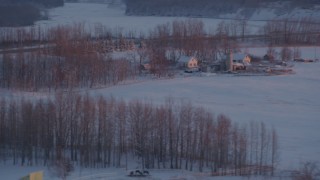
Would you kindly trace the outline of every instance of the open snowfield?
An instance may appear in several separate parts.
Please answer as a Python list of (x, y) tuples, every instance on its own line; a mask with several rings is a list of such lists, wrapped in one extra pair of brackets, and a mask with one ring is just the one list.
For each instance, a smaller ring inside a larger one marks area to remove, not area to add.
[[(112, 6), (107, 3), (103, 4), (95, 3), (66, 3), (63, 7), (54, 8), (49, 11), (49, 20), (45, 20), (36, 22), (36, 25), (39, 25), (43, 27), (53, 27), (59, 25), (69, 25), (75, 23), (84, 23), (89, 30), (94, 30), (95, 25), (98, 24), (104, 25), (112, 30), (121, 29), (125, 32), (136, 32), (138, 36), (140, 32), (147, 33), (151, 30), (157, 25), (166, 23), (171, 22), (175, 20), (183, 20), (188, 19), (183, 17), (168, 17), (146, 16), (125, 16), (125, 8), (121, 6)], [(229, 21), (231, 20), (221, 19), (198, 18), (203, 21), (208, 32), (213, 32), (216, 28), (217, 24), (224, 20), (225, 21)], [(251, 32), (256, 32), (259, 28), (265, 24), (265, 22), (257, 21), (249, 21), (248, 26), (251, 30)]]
[[(105, 169), (97, 169), (99, 168), (92, 169), (88, 168), (86, 169), (82, 169), (78, 168), (70, 174), (67, 178), (67, 180), (128, 180), (132, 179), (165, 180), (207, 180), (211, 179), (228, 180), (250, 180), (248, 179), (257, 180), (265, 180), (271, 178), (255, 177), (250, 178), (246, 177), (234, 177), (230, 176), (222, 177), (212, 177), (205, 174), (191, 172), (183, 170), (150, 170), (150, 176), (145, 178), (133, 177), (127, 177), (128, 172), (124, 169), (109, 168)], [(42, 171), (44, 180), (61, 180), (55, 176), (54, 172), (45, 167), (24, 167), (5, 165), (0, 164), (0, 173), (1, 179), (8, 180), (17, 180), (22, 177), (30, 173)]]
[[(117, 3), (114, 5), (105, 0), (105, 3), (88, 3), (84, 2), (80, 3), (67, 3), (62, 7), (54, 8), (49, 10), (49, 20), (44, 20), (36, 22), (36, 25), (40, 25), (44, 27), (49, 27), (77, 23), (84, 23), (89, 30), (94, 30), (95, 24), (100, 24), (114, 30), (122, 29), (125, 32), (134, 32), (138, 35), (141, 33), (147, 33), (157, 25), (162, 24), (176, 20), (185, 20), (185, 17), (168, 17), (146, 16), (125, 16), (125, 5)], [(248, 26), (250, 30), (250, 33), (256, 33), (266, 22), (266, 20), (272, 20), (272, 19), (293, 17), (294, 18), (309, 17), (320, 18), (320, 11), (308, 9), (293, 9), (287, 14), (276, 12), (270, 7), (264, 7), (266, 8), (257, 9), (248, 21)], [(203, 21), (206, 29), (208, 33), (214, 32), (218, 24), (222, 21), (227, 21), (225, 22), (235, 21), (231, 19), (241, 19), (240, 11), (237, 13), (221, 15), (219, 19), (207, 18), (196, 18)], [(313, 7), (319, 9), (320, 7)]]
[(225, 75), (220, 75), (208, 77), (204, 76), (199, 76), (162, 80), (148, 81), (134, 84), (111, 87), (111, 88), (90, 91), (90, 93), (108, 96), (112, 95), (118, 98), (129, 99), (142, 99), (156, 103), (164, 102), (165, 97), (173, 97), (178, 102), (181, 100), (190, 101), (195, 105), (202, 106), (218, 114), (221, 113), (228, 115), (231, 119), (240, 123), (247, 123), (250, 121), (263, 121), (269, 126), (274, 126), (277, 130), (279, 134), (280, 144), (281, 163), (280, 167), (284, 169), (296, 168), (301, 162), (308, 161), (320, 161), (320, 138), (319, 134), (320, 120), (320, 99), (319, 95), (320, 85), (320, 63), (313, 63), (309, 64), (295, 64), (296, 75), (274, 76), (236, 77)]
[[(190, 101), (196, 106), (202, 106), (217, 114), (223, 113), (240, 124), (247, 123), (253, 121), (263, 122), (269, 127), (274, 126), (278, 132), (279, 136), (280, 152), (280, 170), (295, 169), (302, 163), (307, 161), (320, 162), (320, 138), (319, 134), (320, 120), (320, 62), (316, 63), (295, 63), (294, 69), (297, 74), (278, 76), (248, 76), (214, 75), (208, 76), (204, 74), (160, 80), (146, 80), (134, 82), (107, 88), (89, 90), (88, 92), (93, 95), (113, 96), (117, 98), (121, 98), (125, 100), (136, 99), (151, 101), (155, 104), (163, 103), (167, 97), (173, 97), (178, 104), (182, 101)], [(2, 89), (1, 96), (11, 97), (40, 98), (46, 98), (46, 93), (36, 93), (10, 92)], [(116, 172), (113, 179), (120, 179), (124, 178), (125, 170), (121, 169), (114, 171), (110, 169), (102, 170), (82, 170), (86, 173), (96, 174)], [(184, 172), (176, 171), (168, 173), (155, 172), (152, 176), (161, 179), (168, 179), (177, 176)], [(37, 168), (31, 167), (16, 167), (19, 173), (30, 172), (37, 170), (47, 170), (42, 167)], [(0, 167), (0, 174), (17, 177), (17, 174), (11, 171), (7, 171), (3, 163)], [(184, 174), (190, 179), (196, 179), (193, 174)], [(79, 177), (79, 169), (72, 174), (73, 177)], [(47, 171), (46, 176), (50, 179), (49, 173)]]
[[(151, 101), (156, 104), (164, 103), (166, 97), (173, 97), (178, 104), (182, 101), (189, 101), (198, 106), (202, 106), (218, 115), (221, 112), (240, 124), (252, 121), (264, 122), (269, 127), (274, 126), (279, 133), (280, 155), (280, 169), (295, 169), (304, 161), (320, 162), (320, 62), (316, 63), (296, 63), (294, 68), (295, 74), (279, 76), (243, 76), (198, 74), (190, 76), (158, 80), (138, 80), (134, 82), (107, 88), (96, 89), (87, 91), (93, 95), (112, 96), (126, 100), (137, 99)], [(35, 24), (50, 27), (63, 24), (70, 24), (83, 21), (88, 27), (93, 29), (95, 24), (100, 23), (112, 29), (117, 28), (123, 28), (124, 32), (133, 31), (146, 33), (156, 25), (184, 18), (170, 17), (149, 17), (125, 16), (123, 7), (112, 7), (107, 4), (66, 3), (64, 7), (55, 8), (49, 11), (50, 20), (40, 21)], [(45, 171), (45, 179), (54, 179), (46, 167), (29, 167), (11, 166), (9, 162), (5, 165), (0, 163), (0, 179), (16, 179), (31, 172), (41, 170)], [(67, 179), (77, 179), (81, 176), (97, 176), (104, 173), (104, 179), (127, 179), (125, 169), (113, 169), (78, 169)], [(171, 179), (176, 178), (199, 179), (199, 177), (184, 171), (150, 171), (155, 179)], [(0, 97), (15, 98), (45, 98), (53, 94), (11, 91), (0, 89)], [(302, 57), (307, 58), (320, 57), (320, 48), (310, 47), (302, 49)], [(209, 30), (214, 28), (222, 19), (200, 18)], [(253, 33), (266, 22), (250, 20), (249, 25)], [(247, 51), (256, 55), (264, 55), (267, 48), (248, 48)], [(240, 178), (226, 178), (225, 180), (234, 179)], [(100, 177), (93, 177), (91, 179), (97, 179)], [(213, 179), (225, 179), (219, 177)], [(265, 12), (261, 11), (261, 15)]]

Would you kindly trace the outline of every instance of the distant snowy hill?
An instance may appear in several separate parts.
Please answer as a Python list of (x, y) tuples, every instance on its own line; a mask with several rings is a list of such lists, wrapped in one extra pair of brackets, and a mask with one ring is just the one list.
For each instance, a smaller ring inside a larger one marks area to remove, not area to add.
[[(65, 3), (64, 7), (53, 8), (48, 11), (49, 19), (38, 21), (34, 24), (44, 27), (53, 27), (59, 25), (64, 25), (78, 23), (84, 23), (88, 29), (94, 31), (95, 25), (100, 24), (112, 29), (121, 29), (125, 33), (130, 32), (143, 33), (147, 33), (157, 25), (179, 20), (185, 20), (189, 17), (164, 16), (158, 15), (149, 16), (145, 15), (142, 16), (136, 15), (127, 16), (125, 4), (120, 1), (122, 0), (78, 0), (81, 1), (88, 1), (81, 3)], [(250, 28), (250, 33), (255, 33), (261, 30), (265, 24), (266, 20), (289, 17), (315, 17), (315, 19), (319, 19), (320, 15), (320, 6), (315, 6), (309, 9), (295, 8), (286, 13), (283, 12), (272, 7), (281, 6), (283, 5), (275, 3), (255, 10), (248, 19), (248, 28)], [(232, 19), (241, 18), (242, 8), (232, 13), (221, 14), (218, 18), (198, 18), (204, 22), (206, 31), (210, 31), (217, 28), (218, 24), (223, 21), (228, 22), (233, 22)]]
[(68, 0), (66, 1), (75, 2), (90, 3), (100, 3), (115, 4), (123, 4), (123, 1), (121, 0)]
[(281, 18), (295, 18), (308, 17), (316, 19), (320, 17), (320, 5), (309, 6), (305, 7), (297, 6), (290, 6), (290, 4), (282, 2), (279, 2), (275, 3), (265, 4), (265, 6), (255, 9), (253, 13), (249, 18), (252, 20), (267, 20)]
[(295, 18), (304, 17), (309, 17), (320, 18), (320, 0), (307, 0), (303, 1), (291, 0), (284, 1), (266, 0), (257, 1), (249, 0), (223, 0), (225, 1), (211, 0), (193, 1), (187, 0), (183, 1), (179, 0), (165, 0), (161, 1), (153, 0), (125, 0), (126, 8), (126, 14), (129, 15), (156, 16), (170, 16), (193, 17), (227, 18), (233, 18), (259, 20), (268, 20), (276, 18), (297, 17)]

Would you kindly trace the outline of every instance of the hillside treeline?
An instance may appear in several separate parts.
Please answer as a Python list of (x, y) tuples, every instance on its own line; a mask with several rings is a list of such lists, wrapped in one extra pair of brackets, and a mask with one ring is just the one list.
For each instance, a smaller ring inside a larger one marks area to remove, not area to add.
[(40, 20), (42, 16), (39, 8), (33, 5), (29, 4), (12, 4), (8, 5), (0, 5), (0, 27), (3, 26), (24, 26), (33, 24), (36, 20)]
[(0, 0), (1, 5), (5, 5), (9, 4), (13, 5), (14, 4), (26, 4), (26, 3), (30, 4), (34, 4), (41, 5), (47, 7), (52, 7), (63, 6), (64, 4), (64, 0)]
[[(126, 6), (126, 15), (149, 15), (172, 16), (176, 16), (199, 17), (218, 17), (222, 14), (233, 13), (238, 12), (239, 9), (242, 8), (242, 15), (245, 17), (250, 17), (254, 11), (258, 8), (265, 6), (265, 2), (266, 3), (282, 2), (278, 0), (259, 0), (261, 1), (253, 0), (223, 0), (225, 1), (217, 0), (203, 0), (199, 1), (189, 0), (125, 0)], [(286, 6), (297, 7), (302, 7), (307, 8), (319, 3), (318, 1), (312, 0), (300, 1), (302, 0), (288, 0), (289, 4), (284, 5)], [(282, 10), (285, 11), (285, 9)]]
[[(173, 99), (168, 98), (164, 105), (156, 105), (151, 103), (134, 100), (127, 102), (112, 98), (94, 97), (72, 93), (57, 93), (54, 98), (43, 100), (29, 100), (25, 99), (17, 100), (0, 99), (0, 161), (17, 165), (48, 165), (60, 160), (69, 160), (72, 164), (84, 167), (127, 167), (128, 159), (132, 159), (143, 168), (160, 168), (182, 169), (199, 171), (210, 170), (214, 172), (224, 172), (231, 169), (236, 170), (234, 174), (262, 174), (271, 173), (278, 162), (278, 140), (276, 130), (267, 128), (263, 123), (253, 122), (247, 125), (235, 123), (224, 115), (215, 116), (209, 111), (201, 107), (196, 107), (187, 102), (176, 103)], [(269, 171), (265, 171), (267, 166)]]
[(50, 8), (59, 6), (63, 6), (64, 2), (63, 0), (0, 0), (0, 27), (15, 27), (22, 26), (33, 25), (35, 21), (47, 18), (46, 12), (45, 8)]

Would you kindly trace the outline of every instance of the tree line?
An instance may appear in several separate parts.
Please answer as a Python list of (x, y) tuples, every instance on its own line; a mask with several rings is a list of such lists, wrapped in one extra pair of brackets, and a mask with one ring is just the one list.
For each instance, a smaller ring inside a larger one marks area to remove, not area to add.
[[(195, 56), (203, 63), (212, 63), (218, 60), (222, 55), (227, 53), (229, 49), (238, 50), (238, 43), (249, 40), (250, 35), (247, 21), (229, 22), (220, 22), (214, 31), (208, 32), (201, 20), (193, 19), (178, 21), (158, 25), (150, 31), (148, 35), (142, 34), (138, 35), (132, 32), (125, 33), (120, 29), (111, 30), (101, 25), (96, 25), (93, 30), (87, 30), (82, 23), (66, 26), (59, 26), (47, 29), (33, 27), (28, 29), (20, 28), (15, 29), (9, 28), (0, 30), (0, 44), (4, 49), (0, 63), (0, 87), (12, 89), (35, 91), (42, 89), (52, 90), (73, 88), (105, 86), (136, 78), (141, 72), (141, 66), (147, 61), (150, 65), (150, 72), (157, 77), (170, 76), (174, 73), (172, 68), (179, 60), (182, 55)], [(316, 44), (319, 37), (320, 23), (309, 18), (297, 20), (270, 21), (263, 27), (260, 34), (254, 37), (259, 37), (257, 41), (266, 43), (269, 47), (267, 54), (275, 59), (274, 45), (281, 45), (286, 46), (301, 44)], [(283, 48), (281, 60), (287, 60), (299, 57), (301, 53), (297, 50), (292, 54), (288, 48)], [(116, 51), (125, 51), (130, 52), (126, 57), (115, 59), (109, 54)], [(11, 53), (4, 48), (16, 47), (15, 52)], [(32, 46), (30, 51), (23, 49), (27, 45)]]
[(288, 18), (275, 20), (271, 21), (268, 21), (261, 31), (266, 37), (266, 41), (271, 44), (278, 45), (284, 45), (307, 44), (318, 44), (320, 37), (320, 21), (309, 17), (305, 17), (300, 19)]
[(137, 73), (136, 70), (136, 66), (126, 59), (114, 59), (110, 57), (106, 57), (101, 55), (91, 54), (79, 54), (79, 56), (58, 57), (46, 54), (46, 55), (35, 53), (20, 53), (16, 56), (9, 54), (4, 54), (2, 60), (0, 60), (0, 88), (15, 89), (25, 91), (37, 91), (42, 90), (55, 91), (59, 89), (68, 89), (90, 87), (88, 88), (110, 85), (114, 85), (126, 80), (134, 79)]
[[(163, 105), (156, 105), (149, 102), (144, 102), (137, 100), (124, 101), (113, 98), (96, 97), (69, 92), (63, 93), (59, 92), (52, 98), (37, 100), (20, 99), (16, 100), (3, 98), (0, 102), (0, 158), (2, 162), (24, 165), (49, 165), (53, 162), (68, 159), (72, 164), (84, 167), (127, 167), (128, 159), (133, 159), (140, 164), (141, 168), (160, 168), (183, 169), (193, 171), (200, 171), (225, 172), (233, 169), (237, 175), (252, 174), (271, 174), (279, 161), (278, 156), (279, 147), (277, 134), (274, 128), (267, 128), (264, 123), (252, 122), (248, 124), (241, 124), (233, 122), (225, 115), (216, 115), (202, 107), (193, 106), (190, 102), (176, 102), (171, 98), (167, 98)], [(257, 167), (252, 170), (244, 170), (249, 167)], [(271, 171), (264, 171), (265, 167), (270, 167)]]
[(33, 25), (35, 21), (41, 20), (43, 19), (47, 19), (48, 17), (47, 18), (46, 8), (50, 8), (54, 7), (63, 6), (64, 4), (64, 0), (0, 0), (0, 27), (17, 27), (22, 26)]
[(12, 4), (10, 5), (19, 4), (36, 4), (41, 5), (47, 7), (52, 7), (63, 6), (64, 4), (64, 0), (0, 0), (0, 3), (3, 5)]
[[(175, 47), (183, 45), (182, 41), (204, 39), (208, 40), (212, 39), (216, 40), (222, 44), (234, 43), (244, 41), (263, 42), (269, 44), (288, 45), (311, 44), (316, 44), (319, 37), (320, 27), (320, 22), (316, 19), (308, 17), (290, 18), (270, 20), (256, 32), (252, 32), (250, 23), (246, 19), (238, 20), (222, 21), (213, 29), (208, 29), (202, 21), (198, 19), (177, 20), (170, 22), (158, 25), (146, 32), (142, 32), (130, 31), (126, 32), (121, 28), (110, 28), (101, 24), (95, 24), (92, 28), (85, 27), (85, 23), (75, 23), (71, 25), (61, 25), (50, 28), (44, 28), (39, 26), (24, 28), (0, 28), (0, 47), (4, 48), (17, 47), (42, 43), (51, 43), (65, 32), (67, 38), (77, 39), (78, 38), (85, 38), (93, 40), (104, 40), (104, 45), (112, 50), (117, 50), (121, 45), (116, 44), (127, 44), (129, 46), (142, 40), (149, 40), (162, 39), (171, 40), (169, 44), (162, 44), (166, 46), (171, 45)], [(210, 44), (206, 44), (205, 46), (216, 44), (216, 41), (211, 41)], [(192, 49), (196, 49), (199, 44), (195, 44)], [(186, 42), (189, 47), (190, 43)]]
[(32, 25), (36, 20), (40, 20), (42, 18), (41, 11), (39, 8), (33, 5), (29, 4), (13, 4), (5, 5), (1, 4), (0, 7), (0, 27), (7, 26), (21, 26)]
[[(88, 87), (90, 88), (117, 84), (123, 81), (136, 78), (137, 72), (137, 65), (125, 58), (114, 58), (105, 53), (108, 51), (113, 51), (105, 48), (104, 42), (109, 43), (110, 47), (121, 50), (132, 48), (132, 43), (124, 39), (105, 41), (93, 40), (89, 38), (81, 25), (76, 25), (71, 28), (63, 26), (51, 29), (48, 37), (51, 41), (45, 40), (45, 42), (35, 46), (30, 52), (19, 47), (15, 53), (4, 52), (0, 61), (0, 87), (5, 88), (32, 91), (47, 90), (68, 89)], [(23, 36), (27, 42), (33, 43), (28, 37)], [(42, 38), (34, 35), (36, 33), (32, 33), (29, 37)], [(14, 42), (20, 42), (19, 36)], [(40, 46), (45, 44), (45, 48)]]
[[(227, 0), (223, 1), (217, 0), (203, 0), (201, 1), (183, 0), (125, 0), (126, 8), (126, 15), (147, 15), (174, 16), (197, 17), (219, 17), (219, 15), (237, 12), (242, 7), (242, 15), (245, 17), (251, 17), (255, 10), (263, 7), (269, 3), (280, 2), (277, 0)], [(296, 0), (288, 0), (285, 5), (283, 5), (282, 9), (276, 6), (273, 8), (288, 12), (290, 11), (284, 7), (286, 6), (292, 8), (300, 7), (305, 8), (311, 8), (315, 5), (319, 4), (319, 1), (309, 0), (304, 1)]]

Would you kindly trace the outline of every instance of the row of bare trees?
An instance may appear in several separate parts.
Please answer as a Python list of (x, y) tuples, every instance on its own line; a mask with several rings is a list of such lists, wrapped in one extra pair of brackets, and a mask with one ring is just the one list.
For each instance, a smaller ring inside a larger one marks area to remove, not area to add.
[[(278, 161), (278, 138), (275, 130), (267, 128), (264, 123), (251, 122), (249, 125), (234, 123), (225, 115), (215, 116), (210, 112), (202, 107), (197, 107), (185, 102), (177, 103), (169, 97), (163, 105), (155, 105), (151, 103), (134, 100), (127, 102), (112, 98), (94, 97), (72, 93), (57, 93), (55, 97), (51, 99), (33, 101), (27, 100), (11, 100), (1, 99), (0, 104), (0, 157), (2, 161), (7, 161), (15, 164), (28, 165), (41, 164), (46, 165), (51, 162), (64, 158), (69, 158), (73, 163), (86, 167), (119, 167), (127, 166), (128, 159), (134, 158), (144, 168), (167, 168), (192, 170), (220, 172), (234, 169), (237, 174), (246, 174), (251, 173), (264, 174), (263, 167), (270, 167), (275, 168)], [(251, 172), (240, 170), (253, 166), (257, 168)]]
[[(0, 61), (0, 70), (1, 86), (7, 88), (14, 88), (37, 91), (40, 88), (56, 89), (61, 88), (86, 87), (91, 87), (119, 82), (129, 78), (134, 78), (139, 65), (142, 65), (143, 60), (149, 59), (151, 66), (151, 72), (160, 77), (168, 74), (168, 67), (171, 62), (175, 63), (178, 57), (169, 62), (166, 52), (170, 49), (175, 56), (179, 56), (183, 53), (188, 55), (195, 54), (204, 58), (211, 55), (215, 48), (209, 49), (214, 44), (203, 38), (205, 34), (203, 22), (196, 20), (187, 20), (185, 21), (176, 21), (172, 23), (172, 28), (165, 25), (159, 25), (155, 29), (144, 42), (140, 42), (141, 46), (136, 50), (140, 60), (140, 64), (125, 59), (114, 61), (105, 54), (117, 50), (122, 51), (135, 49), (133, 34), (124, 35), (120, 29), (113, 32), (100, 25), (96, 25), (93, 34), (89, 33), (86, 29), (84, 24), (75, 24), (71, 26), (59, 26), (48, 29), (44, 32), (40, 29), (30, 28), (29, 31), (25, 29), (9, 29), (3, 31), (2, 45), (8, 45), (20, 47), (16, 49), (14, 53), (5, 50)], [(35, 46), (25, 52), (24, 45), (31, 45), (34, 43), (47, 46)]]
[(152, 72), (160, 77), (164, 74), (168, 74), (168, 67), (172, 64), (174, 64), (178, 62), (181, 56), (187, 55), (188, 56), (194, 56), (203, 61), (210, 62), (216, 60), (219, 52), (224, 48), (229, 48), (230, 43), (223, 43), (230, 40), (229, 36), (224, 36), (227, 38), (216, 38), (219, 36), (210, 35), (206, 32), (204, 24), (201, 20), (193, 19), (186, 20), (177, 20), (170, 23), (167, 23), (156, 26), (152, 31), (150, 31), (149, 37), (145, 40), (147, 48), (148, 49)]
[(75, 23), (71, 25), (60, 25), (53, 27), (40, 26), (24, 27), (17, 27), (13, 28), (7, 27), (0, 28), (0, 47), (3, 49), (17, 48), (21, 47), (34, 46), (46, 44), (54, 44), (57, 39), (61, 39), (62, 37), (75, 40), (78, 39), (85, 39), (94, 41), (98, 42), (107, 48), (111, 48), (111, 50), (127, 50), (131, 48), (133, 44), (133, 40), (136, 35), (133, 31), (125, 32), (120, 28), (111, 29), (106, 27), (100, 24), (95, 24), (91, 29), (84, 23)]
[[(0, 61), (0, 87), (13, 88), (36, 91), (40, 88), (57, 89), (61, 88), (90, 87), (113, 84), (130, 78), (134, 78), (143, 61), (147, 60), (151, 67), (151, 73), (159, 77), (170, 75), (170, 66), (175, 64), (182, 55), (195, 56), (203, 62), (209, 63), (216, 60), (222, 54), (227, 53), (229, 49), (237, 49), (238, 38), (244, 40), (248, 32), (247, 21), (241, 21), (234, 23), (220, 22), (214, 33), (207, 33), (202, 21), (194, 19), (175, 21), (157, 26), (150, 32), (149, 36), (139, 39), (134, 39), (134, 33), (124, 35), (121, 29), (113, 31), (97, 24), (93, 33), (87, 31), (84, 23), (75, 24), (71, 26), (58, 26), (42, 31), (42, 29), (30, 28), (29, 31), (24, 29), (13, 29), (1, 30), (4, 36), (0, 36), (4, 46), (12, 43), (18, 47), (14, 53), (5, 50)], [(291, 44), (301, 42), (310, 43), (319, 38), (319, 24), (314, 22), (310, 19), (303, 19), (299, 21), (279, 21), (269, 22), (265, 28), (265, 36), (269, 43), (270, 47), (277, 43)], [(129, 61), (130, 57), (116, 60), (105, 54), (118, 50), (123, 51), (129, 50), (136, 51), (134, 61)], [(282, 60), (292, 59), (290, 49), (286, 48), (282, 53)], [(31, 45), (36, 42), (43, 47), (35, 46), (27, 50), (22, 48), (26, 43)], [(276, 32), (276, 37), (271, 35)], [(139, 57), (139, 64), (136, 62)]]
[(34, 26), (32, 27), (18, 27), (12, 28), (6, 27), (0, 28), (0, 47), (2, 48), (21, 47), (26, 46), (33, 45), (36, 43), (40, 44), (43, 43), (47, 43), (49, 40), (49, 30), (40, 26)]
[[(50, 44), (44, 47), (40, 47), (36, 46), (29, 50), (18, 48), (15, 52), (5, 51), (0, 60), (0, 87), (14, 89), (33, 91), (37, 91), (41, 89), (51, 90), (87, 87), (92, 87), (103, 86), (113, 84), (129, 79), (135, 78), (137, 66), (125, 58), (113, 58), (103, 52), (103, 41), (95, 41), (90, 38), (86, 32), (83, 24), (76, 24), (72, 26), (60, 26), (50, 29)], [(22, 40), (29, 41), (27, 39)]]
[(103, 86), (116, 84), (125, 80), (134, 78), (136, 73), (136, 67), (132, 63), (125, 59), (119, 59), (115, 60), (110, 57), (105, 57), (101, 55), (93, 53), (78, 54), (77, 56), (68, 56), (66, 57), (46, 55), (40, 53), (33, 52), (29, 53), (18, 53), (16, 56), (11, 54), (4, 54), (2, 60), (0, 60), (0, 87), (5, 88), (31, 91), (46, 90), (68, 89), (72, 88), (91, 87)]
[(299, 47), (295, 47), (291, 48), (287, 46), (283, 46), (279, 52), (276, 51), (275, 47), (274, 47), (270, 45), (269, 46), (266, 53), (267, 58), (264, 60), (270, 60), (268, 61), (273, 62), (277, 59), (281, 59), (283, 61), (288, 61), (296, 59), (300, 59), (301, 57), (301, 51)]
[(268, 21), (266, 25), (263, 27), (262, 31), (263, 33), (266, 37), (266, 41), (272, 44), (278, 45), (285, 44), (289, 45), (302, 44), (316, 44), (319, 42), (320, 36), (320, 22), (314, 18), (306, 17), (307, 18), (293, 19), (294, 18), (288, 19), (283, 19), (271, 21)]
[[(161, 47), (165, 47), (170, 39), (170, 46), (178, 49), (184, 46), (187, 54), (201, 51), (205, 46), (214, 49), (215, 44), (227, 39), (233, 41), (244, 40), (250, 38), (250, 29), (246, 19), (231, 21), (223, 21), (218, 24), (216, 29), (206, 30), (202, 21), (195, 19), (190, 19), (186, 20), (177, 20), (170, 23), (160, 24), (153, 29), (147, 38), (142, 32), (138, 36), (136, 32), (130, 32), (124, 33), (122, 28), (111, 29), (100, 24), (96, 24), (93, 28), (85, 27), (85, 23), (76, 23), (70, 26), (60, 26), (49, 28), (44, 28), (40, 26), (36, 27), (22, 28), (0, 28), (0, 44), (2, 47), (13, 46), (24, 46), (33, 43), (46, 43), (51, 42), (60, 37), (64, 33), (68, 33), (73, 38), (77, 38), (98, 39), (103, 40), (104, 46), (112, 46), (115, 50), (120, 49), (126, 46), (132, 47), (133, 41), (128, 41), (128, 38), (144, 38), (156, 41)], [(265, 26), (260, 29), (260, 33), (261, 37), (253, 37), (259, 40), (274, 44), (304, 44), (317, 43), (319, 38), (320, 23), (315, 19), (308, 17), (297, 19), (290, 18), (267, 21)], [(199, 43), (199, 39), (206, 40), (206, 43)], [(216, 38), (219, 41), (211, 41)]]
[(251, 17), (255, 11), (266, 6), (267, 5), (271, 6), (278, 11), (291, 12), (287, 9), (293, 9), (297, 7), (310, 8), (320, 3), (318, 1), (312, 0), (306, 0), (302, 2), (298, 0), (288, 0), (285, 5), (274, 5), (273, 3), (278, 1), (276, 0), (226, 0), (222, 1), (218, 0), (204, 0), (200, 1), (186, 0), (164, 0), (160, 1), (156, 0), (123, 0), (126, 4), (126, 15), (140, 15), (155, 16), (153, 15), (162, 16), (173, 16), (196, 17), (212, 17), (214, 18), (219, 17), (224, 14), (234, 13), (241, 9), (241, 16)]

